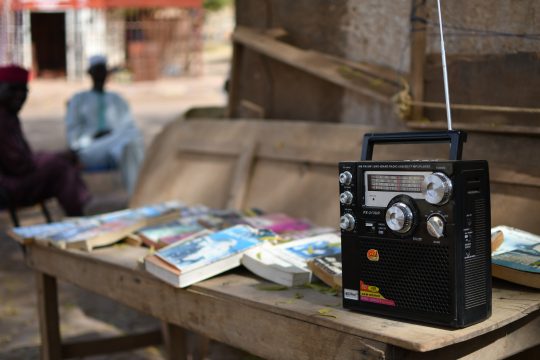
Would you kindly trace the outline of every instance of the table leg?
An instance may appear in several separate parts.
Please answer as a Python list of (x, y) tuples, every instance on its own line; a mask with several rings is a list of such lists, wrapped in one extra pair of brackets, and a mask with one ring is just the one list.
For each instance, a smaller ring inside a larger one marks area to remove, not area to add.
[(169, 360), (187, 360), (187, 342), (186, 331), (182, 328), (176, 325), (169, 323), (163, 322), (162, 324), (163, 340), (165, 351)]
[(44, 360), (52, 360), (61, 359), (61, 341), (59, 323), (58, 307), (57, 288), (56, 278), (40, 272), (36, 272), (36, 280), (39, 322), (41, 339), (41, 358)]

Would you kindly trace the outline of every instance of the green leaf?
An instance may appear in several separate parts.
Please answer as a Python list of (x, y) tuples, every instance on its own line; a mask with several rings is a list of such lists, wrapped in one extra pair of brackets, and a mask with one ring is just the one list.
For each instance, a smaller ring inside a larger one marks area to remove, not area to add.
[(327, 308), (323, 308), (318, 310), (318, 314), (316, 315), (328, 317), (337, 318), (336, 316), (331, 313), (332, 311), (332, 309)]
[(266, 291), (281, 291), (286, 290), (289, 288), (287, 287), (282, 285), (274, 284), (259, 284), (255, 287), (259, 290)]

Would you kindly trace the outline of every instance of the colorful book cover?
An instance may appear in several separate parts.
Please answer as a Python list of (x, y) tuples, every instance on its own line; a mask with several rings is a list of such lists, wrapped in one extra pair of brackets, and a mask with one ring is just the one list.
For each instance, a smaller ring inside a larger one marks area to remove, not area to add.
[(204, 229), (204, 228), (191, 218), (184, 219), (180, 219), (169, 223), (143, 228), (136, 233), (141, 236), (144, 242), (149, 246), (162, 247), (184, 239), (189, 236)]
[(274, 213), (246, 218), (246, 222), (250, 225), (257, 228), (264, 228), (272, 231), (279, 234), (290, 232), (301, 231), (306, 230), (312, 227), (312, 224), (305, 220), (301, 219), (294, 218), (284, 214), (280, 213)]
[(535, 235), (518, 229), (504, 226), (499, 226), (492, 229), (492, 239), (496, 239), (496, 233), (501, 232), (500, 240), (495, 243), (492, 241), (493, 246), (492, 253), (492, 263), (498, 265), (507, 267), (522, 271), (540, 274), (540, 236)]
[(288, 260), (295, 265), (303, 268), (307, 268), (307, 262), (316, 257), (335, 255), (341, 253), (341, 240), (340, 236), (334, 233), (329, 234), (325, 234), (303, 239), (295, 240), (282, 244), (277, 245), (270, 249), (276, 254), (276, 255)]
[[(196, 269), (204, 267), (218, 261), (244, 252), (253, 247), (261, 245), (263, 240), (273, 237), (273, 233), (263, 230), (255, 229), (249, 226), (243, 225), (239, 225), (205, 236), (187, 240), (173, 244), (154, 253), (163, 260), (177, 268), (183, 273)], [(240, 260), (238, 259), (236, 266), (240, 265)]]

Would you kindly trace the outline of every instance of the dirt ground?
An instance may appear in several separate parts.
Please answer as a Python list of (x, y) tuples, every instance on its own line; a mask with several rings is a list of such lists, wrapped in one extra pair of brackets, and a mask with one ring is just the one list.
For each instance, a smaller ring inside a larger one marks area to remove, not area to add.
[[(117, 91), (125, 97), (131, 105), (134, 116), (144, 135), (146, 144), (150, 144), (153, 138), (165, 124), (181, 116), (189, 108), (201, 106), (224, 106), (227, 99), (222, 87), (229, 71), (230, 46), (221, 46), (205, 53), (204, 74), (199, 77), (164, 79), (154, 82), (129, 83), (113, 82), (108, 88)], [(36, 309), (35, 284), (33, 273), (24, 265), (20, 246), (6, 236), (5, 231), (10, 225), (6, 212), (0, 212), (0, 325), (0, 359), (37, 359), (39, 355), (39, 332)], [(59, 297), (62, 335), (64, 339), (82, 339), (155, 329), (159, 326), (159, 322), (109, 300), (66, 283), (59, 282)], [(21, 114), (25, 133), (34, 150), (59, 150), (65, 147), (64, 127), (63, 120), (66, 102), (72, 94), (89, 87), (89, 81), (70, 83), (63, 80), (33, 80), (30, 85), (29, 98)], [(119, 183), (113, 174), (108, 177), (85, 176), (91, 188), (98, 196), (98, 207), (101, 212), (123, 207), (127, 204), (127, 196), (119, 187)], [(133, 352), (97, 357), (92, 359), (163, 359), (161, 348), (152, 347)], [(211, 358), (244, 358), (246, 355), (213, 343), (210, 349)], [(25, 224), (43, 220), (34, 208), (21, 213)], [(57, 220), (62, 216), (54, 201), (51, 206)]]

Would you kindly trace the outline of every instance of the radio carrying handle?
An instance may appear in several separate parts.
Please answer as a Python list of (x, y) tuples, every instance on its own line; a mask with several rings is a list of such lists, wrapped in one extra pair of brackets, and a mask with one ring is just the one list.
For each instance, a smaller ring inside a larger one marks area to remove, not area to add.
[(372, 160), (374, 146), (376, 143), (381, 144), (397, 144), (420, 143), (433, 143), (450, 142), (450, 160), (461, 160), (462, 154), (463, 143), (466, 142), (467, 135), (464, 131), (448, 130), (446, 131), (414, 132), (390, 133), (371, 133), (365, 134), (362, 146), (362, 153), (361, 160)]

